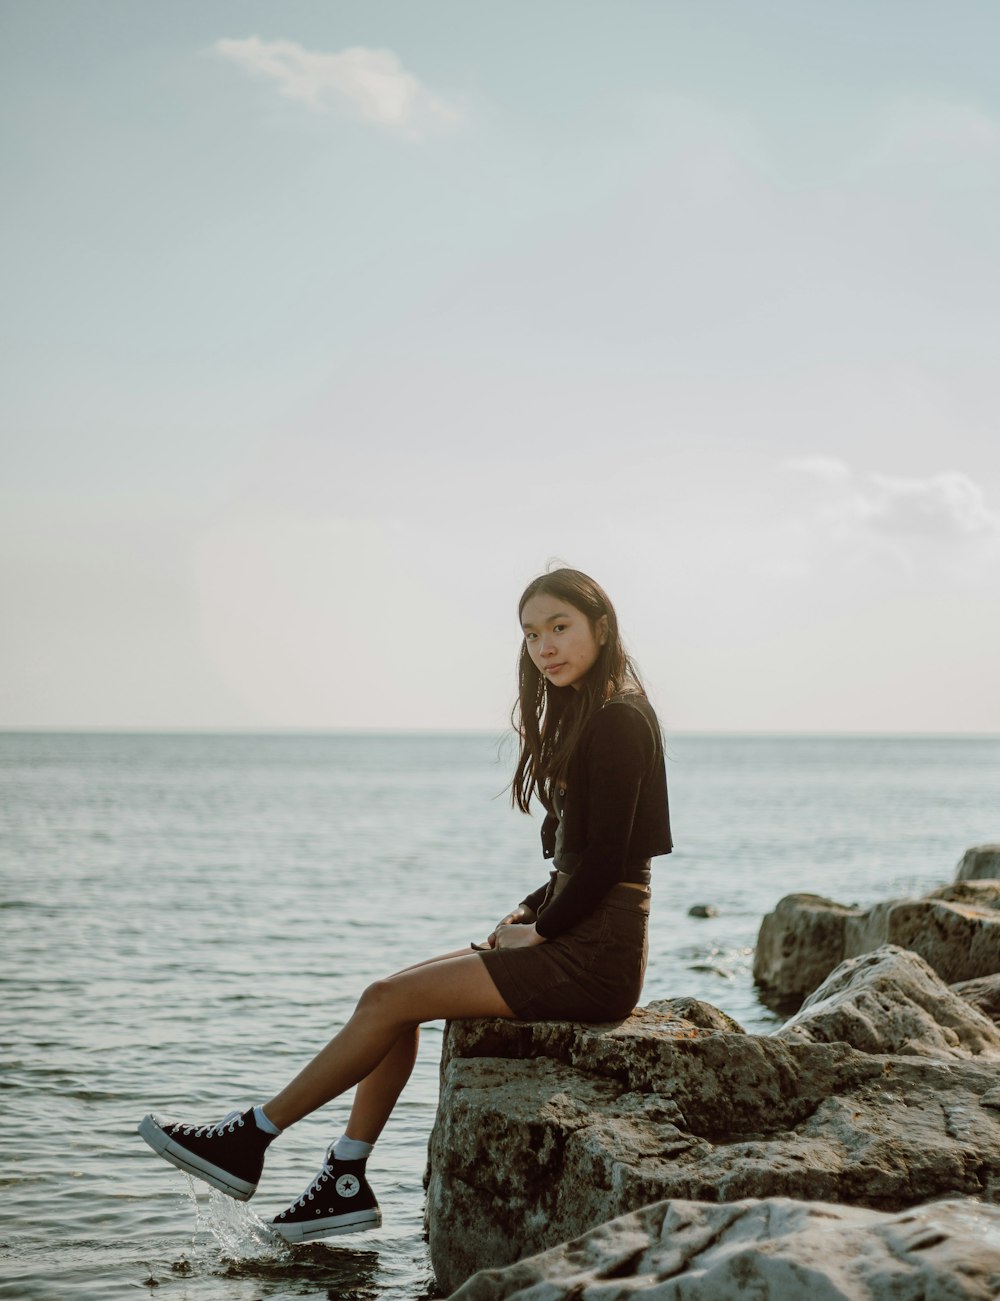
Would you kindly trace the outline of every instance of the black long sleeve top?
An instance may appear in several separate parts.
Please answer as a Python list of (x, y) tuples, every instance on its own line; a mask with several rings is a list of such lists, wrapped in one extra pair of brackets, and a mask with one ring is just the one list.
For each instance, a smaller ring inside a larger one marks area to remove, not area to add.
[[(630, 871), (645, 870), (648, 858), (672, 852), (663, 746), (655, 713), (644, 695), (634, 691), (610, 698), (588, 721), (570, 761), (566, 777), (562, 824), (562, 849), (576, 864), (562, 891), (545, 908), (536, 925), (538, 933), (551, 940), (583, 919), (614, 884), (630, 879)], [(549, 812), (540, 828), (544, 858), (553, 858), (559, 817)], [(547, 889), (545, 885), (522, 901), (537, 913)]]

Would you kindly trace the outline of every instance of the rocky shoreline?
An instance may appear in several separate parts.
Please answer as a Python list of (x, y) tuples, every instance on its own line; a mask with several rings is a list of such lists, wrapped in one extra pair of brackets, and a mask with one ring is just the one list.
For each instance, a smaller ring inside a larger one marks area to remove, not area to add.
[[(950, 1280), (940, 1296), (996, 1297), (1000, 1287), (1000, 879), (963, 875), (960, 897), (928, 896), (932, 904), (960, 910), (963, 926), (938, 925), (931, 959), (908, 946), (884, 942), (839, 959), (817, 979), (812, 965), (800, 1010), (773, 1035), (749, 1035), (717, 1009), (688, 998), (655, 1003), (616, 1025), (467, 1021), (447, 1027), (438, 1114), (428, 1149), (427, 1224), (433, 1265), (443, 1291), (467, 1297), (544, 1296), (618, 1296), (655, 1288), (657, 1298), (736, 1295), (716, 1289), (735, 1269), (760, 1280), (759, 1297), (804, 1295), (827, 1268), (829, 1297), (924, 1296), (931, 1278)], [(804, 933), (815, 936), (817, 911), (811, 906), (782, 913), (789, 974), (803, 948), (788, 917), (799, 916)], [(837, 1282), (847, 1251), (870, 1262), (845, 1291)], [(797, 1293), (778, 1281), (805, 1269), (809, 1279)], [(999, 864), (1000, 850), (985, 846), (972, 861)], [(971, 976), (965, 948), (973, 931), (980, 936)], [(963, 950), (943, 958), (942, 934)], [(816, 1234), (826, 1243), (825, 1260), (817, 1259)], [(902, 903), (877, 906), (890, 918)], [(939, 971), (964, 973), (950, 983)], [(868, 917), (866, 935), (880, 934)]]

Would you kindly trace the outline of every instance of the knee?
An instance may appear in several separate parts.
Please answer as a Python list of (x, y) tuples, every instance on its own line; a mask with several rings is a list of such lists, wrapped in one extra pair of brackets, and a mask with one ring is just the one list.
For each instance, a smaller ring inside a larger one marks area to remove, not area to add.
[(368, 986), (363, 992), (358, 1002), (357, 1010), (368, 1015), (380, 1015), (388, 1018), (392, 1016), (395, 1003), (395, 993), (391, 979), (386, 978), (377, 980)]
[(359, 1015), (367, 1021), (377, 1023), (401, 1032), (418, 1028), (420, 1017), (414, 1017), (408, 1004), (405, 991), (396, 980), (390, 977), (375, 981), (364, 990), (357, 1004), (355, 1015)]

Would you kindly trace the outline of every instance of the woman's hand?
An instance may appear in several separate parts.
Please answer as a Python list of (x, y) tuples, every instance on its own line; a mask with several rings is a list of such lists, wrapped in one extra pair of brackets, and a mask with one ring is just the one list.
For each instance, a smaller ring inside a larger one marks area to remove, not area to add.
[(498, 923), (496, 927), (482, 944), (473, 944), (473, 948), (480, 950), (497, 947), (497, 937), (501, 928), (521, 926), (535, 923), (536, 915), (533, 909), (523, 904), (518, 906)]
[(546, 938), (537, 932), (534, 922), (499, 926), (495, 933), (495, 946), (499, 948), (511, 948), (528, 947), (546, 942)]
[(497, 929), (502, 926), (528, 924), (533, 924), (536, 919), (536, 915), (533, 909), (523, 904), (521, 904), (499, 922)]

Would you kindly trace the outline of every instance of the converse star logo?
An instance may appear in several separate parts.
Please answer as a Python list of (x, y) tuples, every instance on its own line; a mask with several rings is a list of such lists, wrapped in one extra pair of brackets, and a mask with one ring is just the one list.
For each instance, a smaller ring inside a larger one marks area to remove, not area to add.
[(350, 1198), (356, 1195), (360, 1188), (360, 1181), (356, 1176), (349, 1174), (344, 1174), (338, 1178), (335, 1184), (335, 1188), (338, 1195), (345, 1198)]

